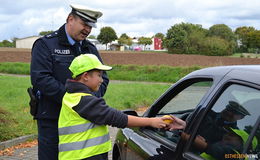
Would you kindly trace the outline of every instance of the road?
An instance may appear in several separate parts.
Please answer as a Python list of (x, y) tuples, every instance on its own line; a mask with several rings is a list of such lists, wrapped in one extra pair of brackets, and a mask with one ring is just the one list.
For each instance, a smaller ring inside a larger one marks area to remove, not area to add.
[[(15, 149), (12, 155), (8, 156), (7, 155), (5, 156), (0, 156), (0, 160), (26, 160), (24, 159), (29, 160), (37, 160), (38, 158), (37, 149), (38, 151), (38, 146), (37, 145), (27, 148), (23, 148)], [(114, 127), (109, 127), (110, 133), (110, 137), (113, 144), (114, 142), (114, 140), (118, 129)], [(109, 160), (112, 160), (112, 152), (113, 151), (109, 152)]]

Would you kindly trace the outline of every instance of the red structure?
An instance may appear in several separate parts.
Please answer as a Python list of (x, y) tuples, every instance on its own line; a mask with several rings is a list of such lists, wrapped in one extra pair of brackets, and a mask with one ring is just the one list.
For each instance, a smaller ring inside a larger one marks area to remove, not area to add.
[(154, 50), (161, 50), (162, 48), (162, 40), (160, 38), (154, 37)]

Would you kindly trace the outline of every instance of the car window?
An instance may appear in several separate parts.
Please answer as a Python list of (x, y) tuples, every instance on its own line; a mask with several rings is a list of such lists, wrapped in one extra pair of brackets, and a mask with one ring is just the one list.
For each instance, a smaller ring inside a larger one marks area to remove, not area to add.
[(202, 82), (197, 82), (192, 84), (183, 90), (179, 93), (166, 104), (159, 112), (159, 114), (176, 114), (181, 111), (187, 111), (195, 109), (195, 108), (199, 103), (202, 98), (212, 85), (212, 81), (204, 81)]
[[(194, 153), (205, 159), (218, 159), (218, 160), (230, 158), (246, 158), (238, 156), (244, 156), (257, 157), (257, 154), (259, 154), (259, 144), (258, 144), (260, 136), (259, 124), (260, 106), (260, 91), (257, 89), (242, 85), (238, 84), (232, 84), (227, 87), (221, 94), (210, 110), (202, 121), (200, 126), (199, 126), (195, 141), (189, 150)], [(245, 145), (249, 142), (248, 146)]]
[[(173, 115), (182, 119), (185, 120), (192, 112), (198, 105), (201, 100), (208, 91), (212, 85), (213, 84), (212, 80), (206, 79), (208, 80), (202, 80), (187, 84), (186, 87), (175, 96), (170, 99), (168, 103), (166, 103), (158, 113), (157, 116), (168, 115), (168, 114)], [(164, 129), (154, 129), (156, 132), (156, 134), (161, 136), (172, 142), (176, 143), (179, 141), (180, 135), (178, 130), (173, 131), (169, 131)]]

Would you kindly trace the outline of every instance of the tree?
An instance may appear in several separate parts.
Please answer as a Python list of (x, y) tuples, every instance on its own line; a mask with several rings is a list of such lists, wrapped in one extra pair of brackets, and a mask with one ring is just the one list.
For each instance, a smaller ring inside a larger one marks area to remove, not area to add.
[(171, 27), (167, 32), (166, 36), (164, 40), (164, 44), (168, 49), (169, 53), (193, 54), (216, 55), (222, 56), (225, 55), (231, 55), (234, 51), (235, 46), (236, 42), (235, 40), (235, 36), (231, 29), (225, 25), (215, 25), (210, 28), (210, 30), (203, 29), (201, 25), (188, 23), (180, 23), (182, 24), (177, 24)]
[(13, 46), (14, 47), (16, 47), (16, 40), (19, 38), (16, 37), (12, 37), (14, 38), (11, 38)]
[(0, 47), (14, 47), (14, 45), (15, 47), (14, 42), (11, 42), (7, 40), (2, 40), (4, 41), (0, 42)]
[[(237, 44), (236, 37), (231, 28), (230, 29), (227, 25), (223, 24), (216, 24), (209, 28), (208, 36), (213, 37), (215, 36), (221, 38), (225, 40), (229, 43), (229, 47), (231, 47), (227, 50), (231, 50), (233, 53), (234, 51), (237, 46)], [(231, 53), (226, 53), (226, 55), (228, 55)]]
[(101, 27), (100, 33), (97, 38), (99, 42), (103, 43), (101, 44), (106, 44), (106, 51), (107, 49), (107, 44), (117, 39), (118, 38), (116, 34), (116, 33), (113, 28), (109, 27), (103, 27), (102, 29)]
[(212, 37), (206, 37), (202, 42), (200, 50), (200, 54), (202, 54), (212, 56), (221, 56), (232, 55), (232, 50), (230, 46), (230, 42), (224, 39), (219, 37), (214, 36)]
[(250, 47), (250, 45), (249, 36), (253, 34), (251, 33), (256, 31), (257, 30), (253, 27), (248, 27), (244, 26), (242, 27), (238, 27), (235, 31), (236, 36), (237, 34), (238, 39), (241, 44), (240, 45), (240, 51), (245, 52), (247, 52)]
[(260, 30), (255, 30), (257, 31), (252, 31), (248, 33), (248, 45), (249, 43), (248, 47), (251, 49), (255, 50), (258, 49), (256, 50), (260, 49)]
[(92, 35), (90, 35), (89, 34), (88, 39), (96, 39), (96, 36)]
[(133, 43), (131, 38), (125, 33), (123, 33), (118, 40), (119, 45), (124, 45), (131, 46)]
[(164, 39), (164, 34), (162, 33), (156, 33), (154, 37), (159, 38), (162, 40)]
[(131, 38), (125, 33), (124, 33), (119, 37), (121, 38), (125, 38), (126, 39)]
[(138, 40), (138, 44), (140, 44), (144, 45), (145, 48), (147, 44), (148, 45), (152, 44), (152, 39), (148, 37), (140, 37)]
[(202, 53), (201, 50), (206, 37), (204, 32), (196, 31), (192, 32), (189, 35), (189, 36), (188, 40), (187, 45), (188, 43), (186, 51), (188, 54), (200, 54)]
[[(180, 23), (182, 24), (177, 24), (173, 26), (167, 31), (166, 36), (163, 43), (166, 48), (168, 48), (168, 51), (172, 53), (184, 53), (189, 54), (193, 53), (195, 48), (199, 48), (195, 42), (191, 39), (200, 39), (204, 37), (205, 37), (207, 31), (204, 29), (203, 29), (201, 25), (197, 25), (189, 23)], [(197, 54), (200, 51), (196, 51)], [(192, 46), (195, 44), (197, 46)], [(198, 36), (197, 38), (194, 37)], [(198, 37), (199, 36), (201, 36), (202, 37)], [(192, 52), (190, 51), (191, 49), (192, 51)]]
[[(235, 34), (232, 30), (232, 29), (227, 26), (228, 25), (222, 24), (216, 24), (212, 26), (209, 29), (208, 35), (209, 37), (213, 37), (215, 36), (221, 38), (225, 40), (229, 43), (229, 47), (228, 51), (229, 50), (233, 53), (237, 47), (237, 42)], [(231, 53), (225, 53), (228, 55)]]
[(41, 36), (42, 36), (52, 33), (54, 31), (42, 31), (38, 34)]
[(224, 24), (218, 24), (211, 26), (209, 29), (208, 36), (216, 36), (226, 40), (230, 42), (235, 40), (235, 34), (231, 31), (233, 30), (226, 25)]

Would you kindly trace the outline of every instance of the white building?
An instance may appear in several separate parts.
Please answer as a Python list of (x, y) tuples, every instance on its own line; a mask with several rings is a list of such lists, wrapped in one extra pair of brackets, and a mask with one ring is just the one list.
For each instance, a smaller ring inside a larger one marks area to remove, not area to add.
[[(19, 39), (16, 40), (16, 48), (26, 48), (31, 49), (33, 45), (34, 42), (39, 38), (41, 37), (39, 36), (29, 36), (31, 37), (27, 37)], [(98, 50), (105, 50), (106, 48), (106, 46), (101, 44), (100, 43), (98, 40), (92, 39), (87, 39), (96, 46)]]
[(27, 48), (31, 49), (34, 42), (39, 38), (41, 37), (39, 36), (32, 36), (28, 37), (19, 39), (16, 40), (16, 48)]
[(134, 50), (139, 51), (143, 50), (147, 51), (150, 50), (155, 51), (159, 51), (163, 50), (162, 47), (162, 42), (160, 38), (152, 38), (152, 44), (150, 45), (145, 45), (147, 46), (139, 44), (138, 43), (138, 38), (135, 38), (131, 41), (133, 41), (133, 45), (130, 47)]
[(89, 41), (95, 45), (98, 50), (106, 50), (106, 45), (100, 43), (98, 40), (94, 39), (88, 39)]

